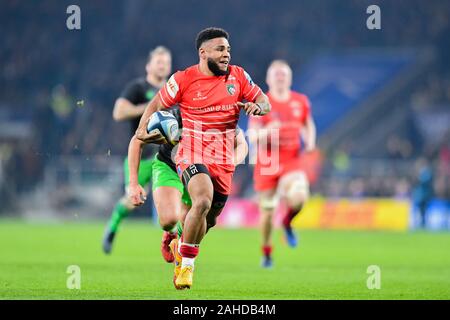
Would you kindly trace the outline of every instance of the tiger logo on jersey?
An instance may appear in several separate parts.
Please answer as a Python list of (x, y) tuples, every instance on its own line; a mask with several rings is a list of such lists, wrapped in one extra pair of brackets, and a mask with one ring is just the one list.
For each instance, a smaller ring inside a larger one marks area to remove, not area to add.
[(236, 90), (235, 86), (233, 85), (235, 84), (228, 84), (227, 87), (227, 91), (229, 95), (233, 96), (235, 94)]

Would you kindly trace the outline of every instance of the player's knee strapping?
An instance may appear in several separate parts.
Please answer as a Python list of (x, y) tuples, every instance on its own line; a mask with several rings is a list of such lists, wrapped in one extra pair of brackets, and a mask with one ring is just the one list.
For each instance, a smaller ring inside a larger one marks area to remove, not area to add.
[(228, 198), (228, 195), (223, 194), (215, 191), (213, 195), (212, 203), (210, 212), (207, 216), (207, 227), (208, 229), (216, 225), (216, 220), (218, 216), (221, 212), (225, 205)]
[(212, 202), (212, 209), (215, 211), (220, 213), (220, 209), (221, 211), (224, 207), (228, 198), (228, 195), (227, 195), (214, 191)]
[(277, 207), (278, 203), (278, 199), (279, 200), (277, 195), (272, 195), (274, 196), (267, 196), (261, 197), (259, 204), (261, 209), (266, 210), (273, 210)]
[(187, 188), (189, 182), (191, 178), (198, 174), (202, 173), (206, 174), (210, 177), (210, 174), (206, 166), (202, 164), (192, 164), (182, 172), (182, 180), (185, 187)]
[(299, 202), (299, 204), (305, 202), (309, 197), (309, 184), (307, 178), (303, 175), (304, 176), (299, 176), (299, 179), (294, 180), (290, 185), (286, 195), (290, 202)]

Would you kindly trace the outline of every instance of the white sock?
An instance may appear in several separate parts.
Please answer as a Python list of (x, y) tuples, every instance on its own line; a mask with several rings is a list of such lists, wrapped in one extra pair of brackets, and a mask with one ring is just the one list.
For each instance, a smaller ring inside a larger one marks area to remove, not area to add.
[(183, 257), (182, 260), (182, 268), (185, 267), (189, 266), (193, 268), (194, 268), (194, 264), (195, 258), (189, 258)]

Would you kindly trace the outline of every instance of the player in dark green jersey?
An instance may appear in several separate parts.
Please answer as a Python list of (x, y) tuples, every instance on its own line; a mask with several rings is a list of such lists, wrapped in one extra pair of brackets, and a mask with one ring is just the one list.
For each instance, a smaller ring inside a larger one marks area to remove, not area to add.
[[(113, 112), (113, 117), (115, 121), (129, 121), (130, 125), (130, 135), (133, 136), (139, 124), (140, 119), (148, 102), (155, 96), (160, 88), (166, 83), (167, 79), (171, 72), (171, 53), (167, 48), (160, 46), (150, 52), (148, 58), (146, 65), (146, 76), (134, 80), (129, 83), (116, 101)], [(132, 204), (125, 195), (116, 203), (107, 226), (103, 240), (103, 252), (110, 253), (112, 249), (113, 242), (121, 222), (134, 208)], [(152, 165), (155, 151), (154, 147), (146, 146), (143, 150), (141, 163), (138, 175), (139, 183), (147, 187), (152, 179)], [(129, 179), (128, 162), (128, 158), (124, 159), (124, 179), (126, 190), (128, 187)], [(165, 226), (170, 232), (175, 226)]]

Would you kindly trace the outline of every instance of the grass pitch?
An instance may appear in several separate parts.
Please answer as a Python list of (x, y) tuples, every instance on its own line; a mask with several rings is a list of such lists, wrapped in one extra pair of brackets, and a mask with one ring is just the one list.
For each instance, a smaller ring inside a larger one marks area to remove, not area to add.
[[(164, 262), (159, 251), (161, 231), (147, 222), (126, 221), (117, 235), (115, 246), (110, 256), (105, 256), (101, 250), (101, 240), (105, 224), (95, 222), (83, 223), (33, 224), (23, 222), (0, 220), (0, 299), (217, 299), (450, 299), (450, 233), (432, 233), (422, 232), (400, 233), (348, 231), (312, 231), (300, 230), (300, 246), (295, 249), (288, 248), (282, 241), (281, 231), (277, 230), (274, 239), (274, 267), (270, 270), (260, 269), (260, 248), (258, 231), (249, 229), (232, 230), (214, 229), (204, 238), (196, 264), (193, 289), (184, 291), (176, 291), (172, 284), (173, 266)], [(367, 285), (367, 267), (375, 264), (381, 268), (381, 289), (368, 290)], [(69, 265), (78, 265), (81, 270), (81, 290), (71, 290), (66, 287)]]

